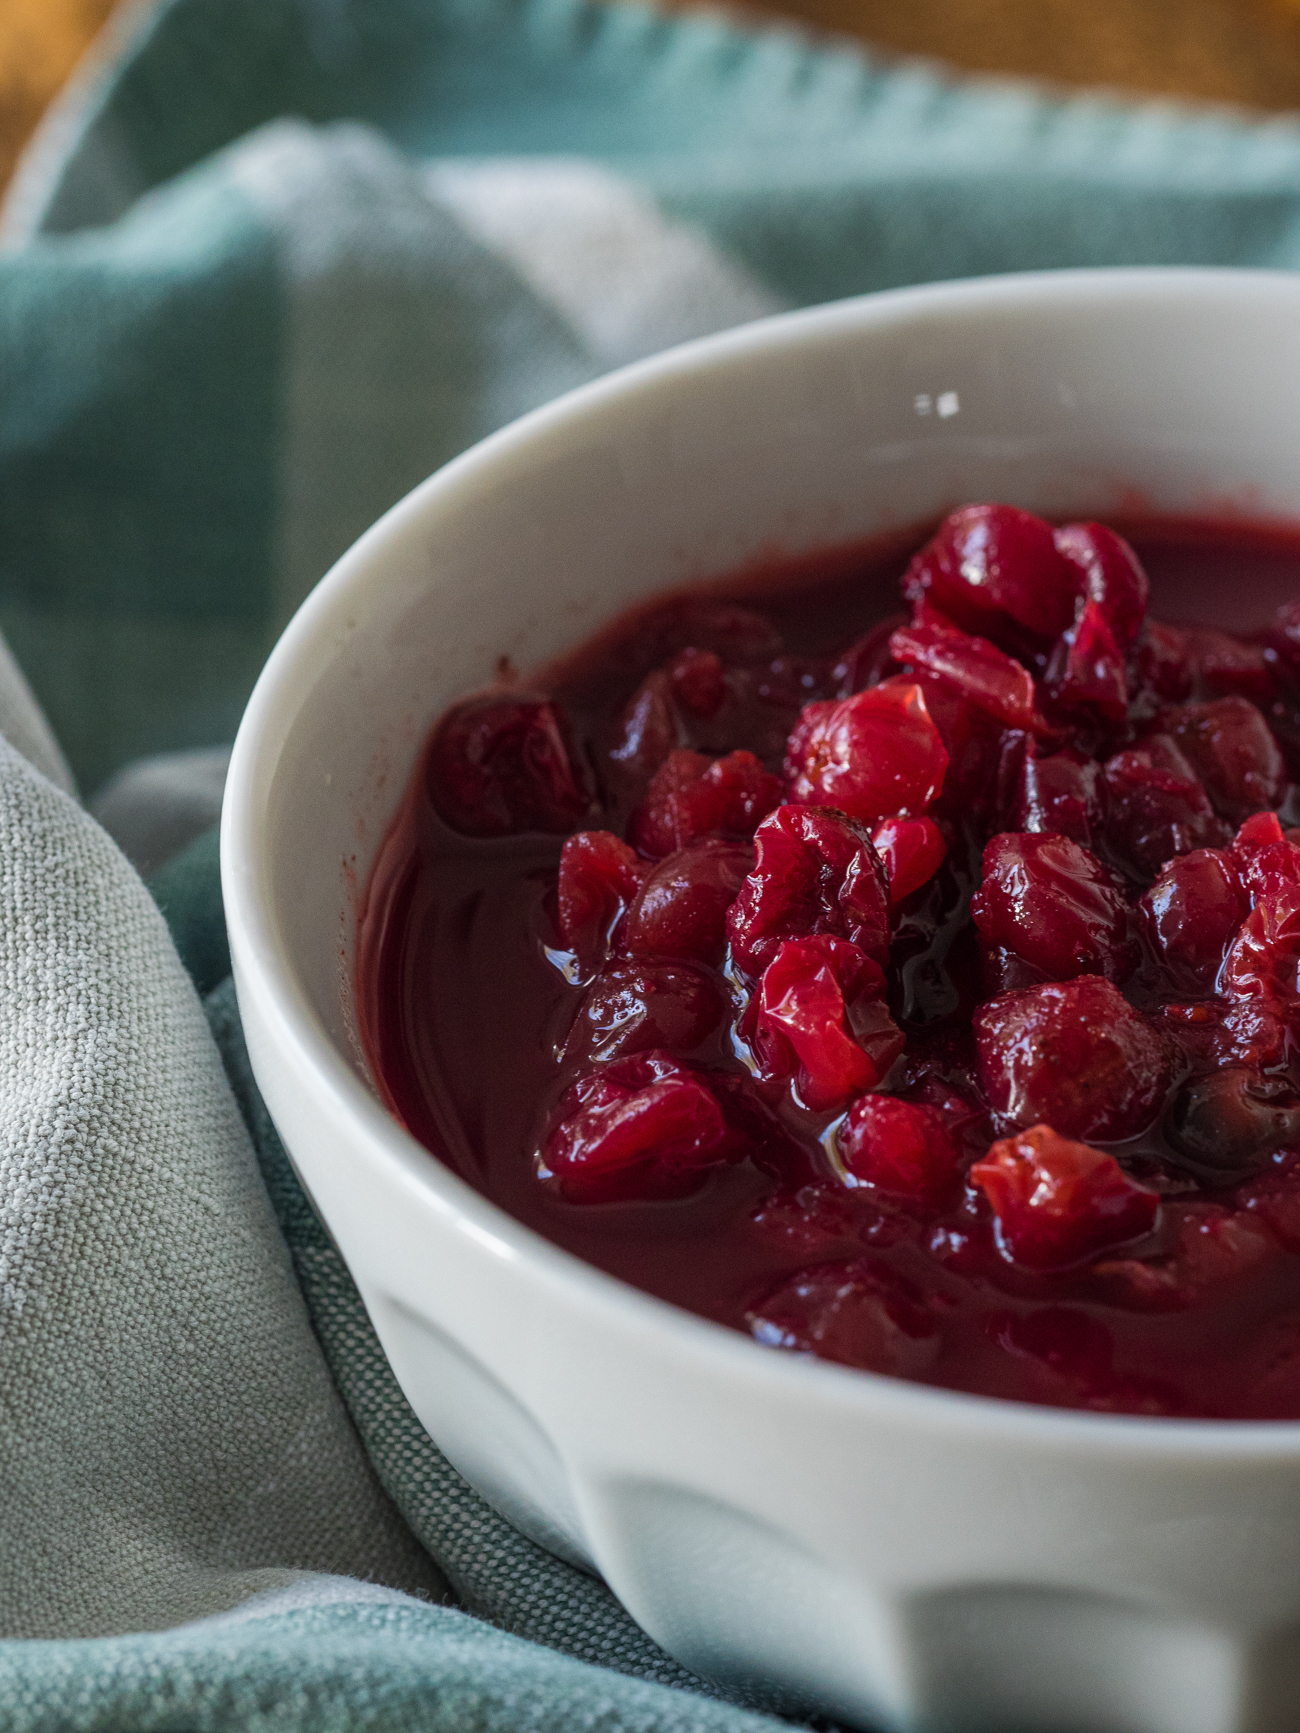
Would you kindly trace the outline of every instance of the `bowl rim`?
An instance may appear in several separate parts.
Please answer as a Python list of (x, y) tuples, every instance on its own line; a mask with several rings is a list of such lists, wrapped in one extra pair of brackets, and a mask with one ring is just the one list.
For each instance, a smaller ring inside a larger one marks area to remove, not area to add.
[(528, 412), (443, 465), (383, 514), (341, 557), (302, 602), (273, 649), (249, 699), (232, 751), (221, 820), (221, 883), (238, 989), (257, 998), (258, 1012), (287, 1058), (286, 1071), (310, 1079), (313, 1091), (420, 1207), (433, 1209), (496, 1257), (528, 1266), (534, 1277), (585, 1306), (597, 1307), (632, 1334), (781, 1400), (818, 1404), (844, 1414), (966, 1434), (971, 1441), (1031, 1444), (1065, 1454), (1113, 1455), (1205, 1465), (1231, 1458), (1254, 1462), (1300, 1456), (1300, 1421), (1180, 1419), (1061, 1409), (931, 1386), (769, 1349), (734, 1330), (636, 1288), (553, 1244), (471, 1187), (413, 1138), (364, 1085), (307, 1000), (274, 913), (267, 851), (260, 846), (258, 816), (303, 694), (314, 686), (313, 651), (357, 611), (348, 605), (392, 541), (533, 448), (536, 443), (675, 380), (701, 377), (767, 351), (787, 351), (816, 338), (871, 334), (925, 314), (955, 320), (1018, 307), (1091, 310), (1172, 299), (1180, 304), (1284, 305), (1300, 316), (1300, 276), (1286, 271), (1224, 267), (1142, 266), (1015, 273), (881, 291), (771, 316), (634, 362)]

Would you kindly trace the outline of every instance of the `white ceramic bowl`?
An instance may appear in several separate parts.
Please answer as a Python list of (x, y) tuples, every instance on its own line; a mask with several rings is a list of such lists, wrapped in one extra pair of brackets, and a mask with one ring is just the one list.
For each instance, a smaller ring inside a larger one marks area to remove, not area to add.
[(529, 416), (438, 472), (374, 527), (316, 589), (281, 640), (252, 698), (233, 755), (223, 824), (223, 880), (238, 992), (255, 1074), (295, 1163), (350, 1267), (402, 1387), (421, 1420), (463, 1474), (531, 1537), (598, 1570), (644, 1628), (688, 1666), (721, 1681), (775, 1684), (791, 1705), (893, 1728), (1052, 1733), (1291, 1733), (1300, 1723), (1300, 1425), (1178, 1422), (1077, 1414), (958, 1395), (785, 1356), (635, 1291), (544, 1243), (464, 1185), (405, 1134), (378, 1103), (353, 1038), (350, 974), (354, 901), (428, 727), (452, 697), (488, 682), (502, 653), (524, 670), (582, 639), (633, 601), (781, 548), (797, 551), (916, 521), (964, 499), (1003, 498), (1052, 514), (1103, 515), (1138, 496), (1156, 510), (1233, 509), (1300, 519), (1300, 279), (1215, 271), (1119, 271), (1028, 276), (889, 293), (763, 322), (635, 366)]

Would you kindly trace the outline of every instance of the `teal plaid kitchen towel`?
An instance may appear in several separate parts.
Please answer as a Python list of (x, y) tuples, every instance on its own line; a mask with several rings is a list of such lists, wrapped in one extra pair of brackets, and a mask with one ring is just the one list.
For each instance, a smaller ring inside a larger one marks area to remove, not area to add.
[(602, 1585), (528, 1544), (467, 1487), (416, 1424), (385, 1366), (347, 1273), (308, 1209), (250, 1081), (228, 980), (212, 836), (226, 746), (268, 646), (304, 594), (360, 529), (436, 465), (520, 411), (625, 360), (783, 307), (901, 283), (1016, 268), (1115, 263), (1300, 264), (1300, 126), (1091, 96), (1069, 100), (765, 32), (580, 0), (176, 0), (145, 8), (53, 115), (10, 195), (0, 251), (0, 620), (18, 661), (0, 657), (0, 1730), (42, 1729), (756, 1729), (773, 1723), (689, 1677), (637, 1630)]

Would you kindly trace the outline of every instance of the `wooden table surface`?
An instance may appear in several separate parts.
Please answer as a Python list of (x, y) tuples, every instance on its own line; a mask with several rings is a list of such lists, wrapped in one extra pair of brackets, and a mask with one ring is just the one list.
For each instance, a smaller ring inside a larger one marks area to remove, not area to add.
[[(749, 12), (797, 18), (815, 26), (851, 34), (885, 48), (943, 58), (961, 67), (1040, 76), (1067, 83), (1104, 84), (1132, 90), (1209, 98), (1275, 110), (1300, 109), (1300, 0), (748, 0)], [(114, 7), (116, 0), (0, 0), (0, 188), (4, 185), (29, 131)]]

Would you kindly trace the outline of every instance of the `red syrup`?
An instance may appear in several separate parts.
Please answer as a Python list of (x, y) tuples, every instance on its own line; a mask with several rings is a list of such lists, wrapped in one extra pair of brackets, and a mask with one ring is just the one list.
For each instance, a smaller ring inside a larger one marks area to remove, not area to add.
[(1300, 529), (1148, 519), (1059, 531), (1008, 508), (972, 507), (925, 534), (775, 566), (635, 611), (551, 670), (454, 707), (434, 731), (375, 864), (359, 922), (357, 984), (362, 1041), (387, 1103), (417, 1139), (479, 1191), (555, 1244), (638, 1287), (773, 1346), (943, 1387), (1098, 1412), (1220, 1418), (1300, 1417), (1300, 830), (1300, 605)]

